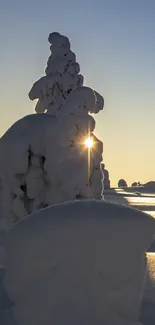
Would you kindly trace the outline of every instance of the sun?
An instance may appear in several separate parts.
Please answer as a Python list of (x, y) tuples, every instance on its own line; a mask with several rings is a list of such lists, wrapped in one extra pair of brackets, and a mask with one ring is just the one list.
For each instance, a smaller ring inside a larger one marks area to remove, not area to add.
[(94, 143), (93, 139), (89, 136), (85, 139), (84, 143), (86, 147), (90, 149), (91, 148), (93, 147)]

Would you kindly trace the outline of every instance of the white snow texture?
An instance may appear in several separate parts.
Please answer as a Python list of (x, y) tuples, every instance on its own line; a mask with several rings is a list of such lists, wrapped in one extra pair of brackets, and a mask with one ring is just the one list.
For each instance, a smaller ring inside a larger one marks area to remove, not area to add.
[(101, 200), (81, 200), (57, 205), (41, 210), (17, 223), (10, 231), (7, 242), (7, 250), (8, 262), (4, 285), (5, 290), (14, 305), (6, 310), (3, 324), (11, 325), (11, 318), (15, 325), (60, 325), (64, 324), (71, 325), (95, 325), (130, 325), (139, 324), (138, 319), (145, 278), (145, 251), (152, 239), (155, 231), (155, 222), (152, 217), (139, 211), (127, 207), (105, 202)]

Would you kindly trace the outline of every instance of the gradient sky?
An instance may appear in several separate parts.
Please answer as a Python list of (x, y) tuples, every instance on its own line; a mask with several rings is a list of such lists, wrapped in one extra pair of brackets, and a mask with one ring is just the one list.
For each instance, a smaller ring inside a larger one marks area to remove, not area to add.
[(135, 180), (143, 182), (155, 179), (155, 0), (80, 0), (76, 1), (62, 0), (41, 0), (0, 0), (0, 127), (0, 136), (19, 118), (34, 112), (34, 103), (29, 100), (27, 95), (33, 83), (44, 75), (47, 59), (50, 53), (47, 39), (50, 32), (57, 31), (69, 37), (74, 52), (81, 67), (81, 72), (85, 78), (85, 84), (92, 87), (105, 97), (105, 107), (103, 112), (96, 116), (96, 135), (104, 142), (104, 161), (109, 172), (112, 183), (115, 186), (120, 178), (125, 178), (130, 185)]

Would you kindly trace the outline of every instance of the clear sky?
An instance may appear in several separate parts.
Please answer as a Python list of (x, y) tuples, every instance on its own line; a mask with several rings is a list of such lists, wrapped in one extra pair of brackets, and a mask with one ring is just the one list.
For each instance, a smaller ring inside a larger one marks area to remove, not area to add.
[(104, 160), (112, 181), (112, 185), (116, 185), (120, 178), (125, 178), (130, 185), (135, 180), (143, 182), (155, 179), (155, 0), (80, 0), (76, 1), (62, 0), (0, 0), (0, 127), (0, 136), (17, 120), (25, 115), (33, 113), (35, 104), (29, 100), (27, 95), (33, 83), (44, 75), (47, 59), (50, 53), (47, 39), (50, 32), (57, 31), (69, 37), (72, 45), (72, 50), (76, 53), (77, 59), (81, 67), (81, 72), (85, 78), (85, 84), (92, 87), (105, 97), (105, 107), (103, 112), (96, 116), (96, 135), (104, 142)]

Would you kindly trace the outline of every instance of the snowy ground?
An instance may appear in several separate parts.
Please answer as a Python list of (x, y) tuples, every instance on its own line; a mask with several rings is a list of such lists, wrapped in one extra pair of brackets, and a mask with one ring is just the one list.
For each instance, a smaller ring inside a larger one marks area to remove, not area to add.
[[(150, 247), (152, 248), (148, 250), (147, 255), (147, 261), (148, 269), (147, 280), (144, 297), (141, 312), (141, 321), (142, 321), (144, 325), (155, 325), (155, 244)], [(155, 194), (147, 193), (148, 194), (132, 192), (128, 190), (124, 191), (120, 189), (113, 189), (109, 191), (106, 191), (105, 196), (106, 200), (121, 204), (129, 205), (141, 210), (145, 211), (146, 213), (150, 213), (154, 218), (155, 216)]]
[[(121, 189), (112, 189), (114, 190), (110, 190), (106, 191), (105, 195), (105, 199), (119, 204), (129, 205), (137, 209), (139, 209), (145, 212), (151, 214), (155, 219), (155, 193), (141, 193), (135, 189), (132, 193), (130, 188), (125, 190)], [(150, 248), (149, 248), (147, 253), (148, 273), (147, 283), (146, 286), (145, 293), (142, 306), (142, 319), (145, 325), (154, 325), (155, 323), (155, 241)]]

